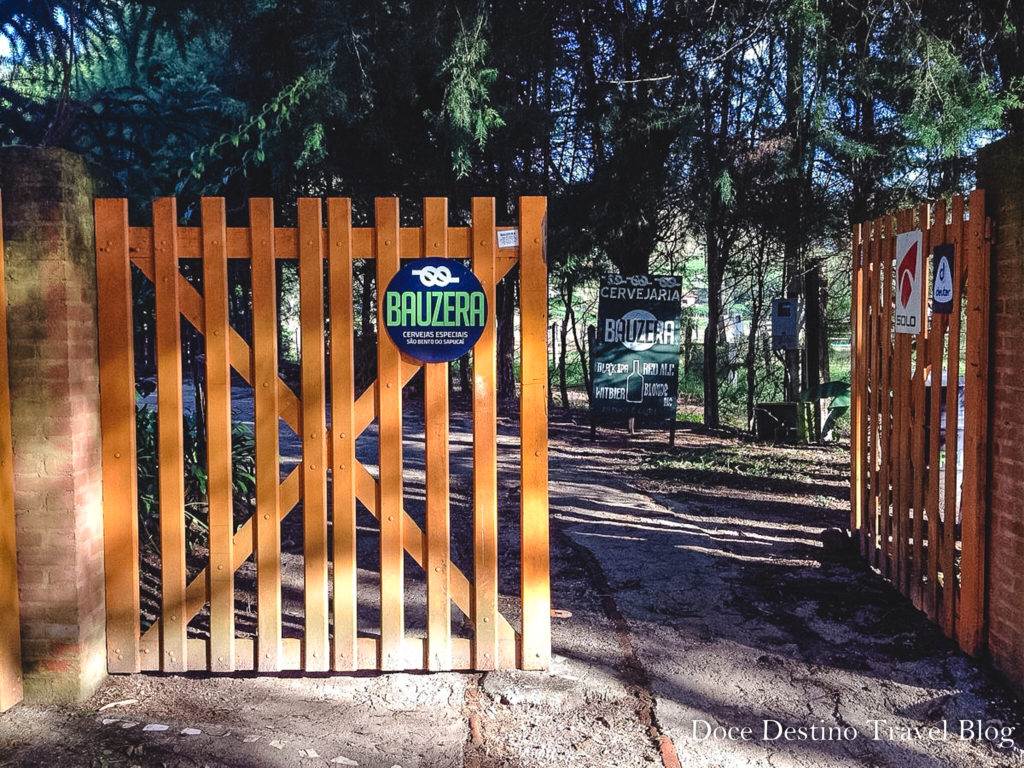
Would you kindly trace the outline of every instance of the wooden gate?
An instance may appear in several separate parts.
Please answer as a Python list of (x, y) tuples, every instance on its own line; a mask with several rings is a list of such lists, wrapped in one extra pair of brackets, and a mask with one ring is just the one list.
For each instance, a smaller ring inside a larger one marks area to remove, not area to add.
[[(969, 653), (977, 655), (983, 646), (986, 532), (987, 404), (989, 357), (990, 224), (985, 217), (984, 191), (974, 190), (966, 204), (963, 197), (898, 213), (856, 226), (853, 233), (851, 453), (851, 526), (868, 561)], [(894, 332), (894, 265), (896, 234), (921, 229), (923, 254), (930, 254), (939, 244), (953, 244), (953, 312), (932, 315), (929, 304), (930, 262), (925, 258), (921, 317), (929, 318), (919, 336)]]
[(22, 678), (17, 563), (15, 540), (15, 527), (12, 438), (6, 313), (7, 305), (4, 277), (4, 246), (2, 230), (2, 210), (0, 210), (0, 713), (20, 701), (22, 696)]
[[(446, 199), (425, 199), (422, 227), (401, 228), (397, 198), (376, 199), (374, 228), (353, 228), (350, 200), (328, 199), (325, 227), (320, 199), (299, 199), (297, 228), (275, 228), (272, 199), (250, 200), (248, 228), (228, 228), (223, 199), (203, 199), (200, 227), (179, 227), (175, 199), (155, 200), (152, 227), (130, 227), (126, 200), (96, 200), (102, 411), (108, 658), (109, 671), (357, 670), (546, 669), (550, 659), (550, 600), (548, 531), (545, 198), (521, 198), (519, 227), (496, 227), (494, 199), (473, 199), (471, 227), (449, 227)], [(519, 535), (520, 600), (502, 600), (518, 629), (499, 610), (498, 500), (495, 312), (472, 354), (472, 580), (452, 563), (449, 451), (449, 380), (447, 363), (422, 365), (403, 358), (386, 333), (377, 334), (376, 380), (356, 396), (353, 267), (363, 260), (374, 259), (376, 287), (386, 286), (404, 260), (431, 256), (469, 259), (493, 309), (497, 283), (519, 266), (521, 353)], [(156, 410), (159, 489), (158, 601), (146, 614), (140, 588), (140, 529), (133, 326), (133, 267), (153, 285), (155, 311)], [(207, 542), (200, 567), (189, 566), (183, 449), (182, 317), (204, 338)], [(403, 427), (403, 387), (423, 368), (425, 463), (423, 526), (407, 511)], [(232, 487), (232, 371), (251, 388), (255, 474), (252, 512), (240, 521)], [(279, 372), (276, 280), (283, 260), (298, 263), (301, 356), (297, 394)], [(369, 512), (379, 527), (379, 627), (363, 627), (357, 590), (357, 517)], [(229, 260), (244, 260), (251, 278), (251, 326), (243, 337), (229, 322)], [(425, 570), (425, 625), (413, 634), (406, 625), (406, 555)], [(283, 562), (289, 556), (280, 523), (301, 506), (301, 579), (282, 584)], [(243, 633), (236, 578), (243, 567), (253, 570), (255, 616)], [(376, 477), (356, 457), (356, 441), (375, 420), (379, 435)], [(301, 458), (293, 469), (281, 473), (279, 420), (301, 440)], [(465, 616), (465, 637), (453, 632), (452, 603)], [(201, 279), (188, 279), (180, 267), (186, 259), (201, 265)], [(301, 603), (293, 627), (282, 607), (287, 598)]]

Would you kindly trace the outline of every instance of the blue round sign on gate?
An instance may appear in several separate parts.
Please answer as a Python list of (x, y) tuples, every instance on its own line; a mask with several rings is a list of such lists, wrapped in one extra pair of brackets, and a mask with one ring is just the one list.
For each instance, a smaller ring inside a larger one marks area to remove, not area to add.
[(487, 320), (487, 300), (481, 284), (473, 272), (457, 260), (431, 257), (413, 261), (402, 267), (390, 281), (383, 295), (382, 315), (385, 327), (390, 337), (401, 352), (418, 361), (431, 363), (455, 360), (470, 350), (480, 338)]

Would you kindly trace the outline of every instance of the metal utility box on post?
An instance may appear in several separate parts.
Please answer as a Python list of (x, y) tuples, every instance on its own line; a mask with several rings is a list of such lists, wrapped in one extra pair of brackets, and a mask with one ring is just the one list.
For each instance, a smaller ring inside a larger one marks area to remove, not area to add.
[(803, 300), (798, 298), (773, 299), (771, 316), (772, 328), (772, 351), (791, 350), (797, 350), (803, 348), (805, 317)]

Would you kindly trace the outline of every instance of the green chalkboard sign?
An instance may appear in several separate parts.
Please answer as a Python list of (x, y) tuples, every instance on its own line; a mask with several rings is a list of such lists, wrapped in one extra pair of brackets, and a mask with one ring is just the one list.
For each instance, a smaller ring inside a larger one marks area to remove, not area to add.
[(674, 418), (678, 389), (678, 367), (680, 348), (681, 277), (673, 276), (632, 276), (606, 275), (601, 278), (595, 348), (593, 352), (593, 408), (598, 415), (640, 416), (653, 420)]

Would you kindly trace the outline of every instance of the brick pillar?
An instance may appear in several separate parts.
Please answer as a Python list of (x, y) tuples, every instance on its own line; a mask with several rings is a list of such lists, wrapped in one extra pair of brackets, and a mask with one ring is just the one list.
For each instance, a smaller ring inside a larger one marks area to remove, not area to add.
[(1024, 378), (1024, 345), (1020, 344), (1024, 336), (1024, 138), (1010, 137), (986, 147), (978, 153), (977, 186), (986, 191), (987, 214), (994, 220), (995, 245), (993, 250), (992, 303), (991, 408), (989, 487), (988, 586), (987, 617), (989, 651), (994, 664), (1020, 692), (1024, 692), (1024, 507), (1020, 506), (1024, 493)]
[(0, 185), (3, 189), (15, 493), (25, 697), (29, 701), (75, 701), (91, 695), (105, 675), (104, 597), (98, 368), (97, 357), (95, 251), (93, 239), (92, 181), (83, 159), (60, 149), (0, 148)]

